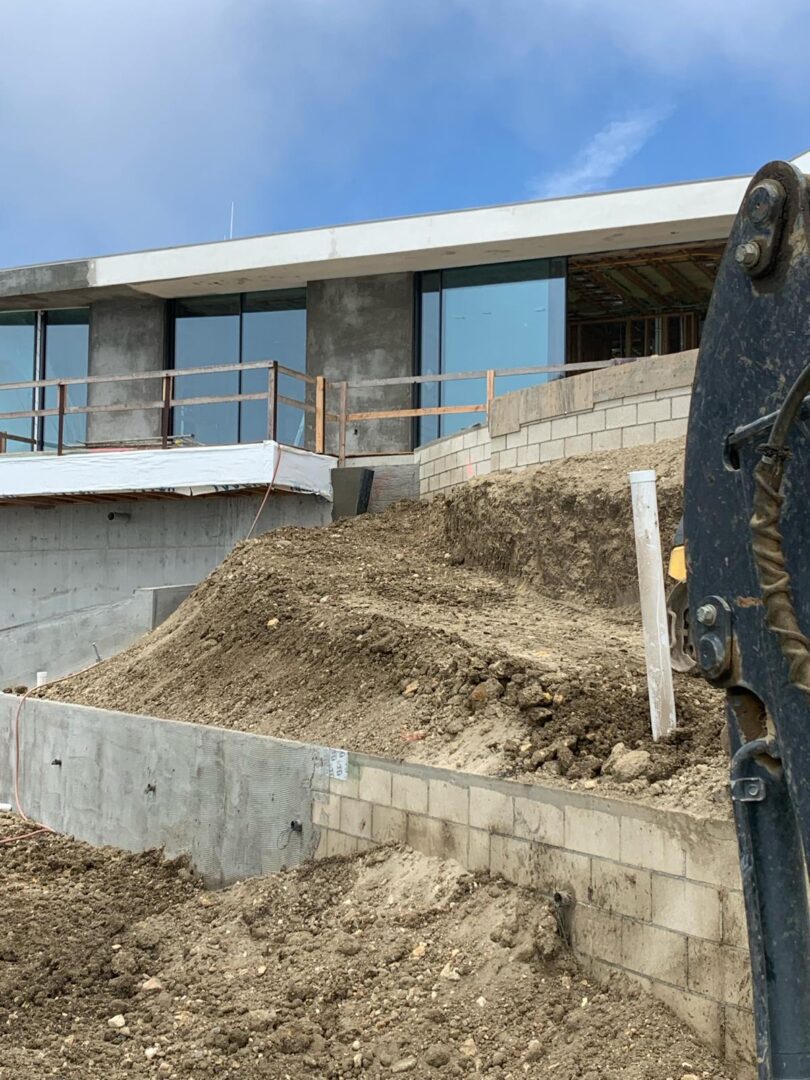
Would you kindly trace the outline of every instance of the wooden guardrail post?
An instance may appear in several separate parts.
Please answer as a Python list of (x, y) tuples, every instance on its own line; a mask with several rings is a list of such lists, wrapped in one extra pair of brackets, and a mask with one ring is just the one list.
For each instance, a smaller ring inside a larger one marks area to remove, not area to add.
[(326, 381), (324, 376), (318, 375), (316, 379), (315, 404), (315, 452), (321, 454), (325, 453), (325, 411)]
[(62, 455), (64, 451), (64, 431), (65, 413), (67, 397), (67, 385), (63, 382), (59, 382), (58, 387), (58, 419), (57, 442), (57, 452), (58, 456)]
[(338, 457), (340, 466), (345, 465), (346, 451), (347, 419), (348, 407), (348, 382), (344, 380), (340, 384), (339, 393), (340, 397), (339, 404), (339, 436)]
[(486, 377), (486, 393), (487, 415), (491, 413), (492, 402), (495, 396), (495, 369), (488, 369)]
[(161, 439), (163, 449), (167, 448), (170, 432), (174, 377), (170, 374), (163, 375), (163, 389), (161, 427)]
[(268, 365), (267, 431), (269, 440), (277, 441), (278, 417), (278, 361), (273, 361)]
[(5, 453), (7, 449), (7, 441), (5, 432), (0, 432), (0, 454)]

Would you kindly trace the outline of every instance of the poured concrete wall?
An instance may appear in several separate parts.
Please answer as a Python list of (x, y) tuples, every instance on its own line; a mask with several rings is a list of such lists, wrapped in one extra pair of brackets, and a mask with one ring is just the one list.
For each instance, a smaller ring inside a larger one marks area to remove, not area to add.
[[(313, 375), (323, 375), (331, 382), (412, 375), (413, 371), (413, 276), (410, 272), (309, 282), (307, 288), (307, 372)], [(346, 448), (348, 454), (366, 453), (377, 454), (407, 450), (411, 447), (411, 419), (391, 419), (360, 422), (348, 426)], [(351, 391), (349, 402), (351, 412), (408, 408), (412, 399), (411, 385), (372, 388)], [(337, 425), (329, 424), (327, 452), (337, 452)], [(339, 404), (333, 387), (327, 404), (331, 411)]]
[[(295, 865), (311, 855), (317, 843), (311, 812), (312, 791), (324, 782), (327, 759), (322, 749), (204, 726), (29, 699), (20, 717), (20, 759), (19, 788), (25, 813), (57, 830), (96, 845), (113, 845), (132, 851), (163, 847), (168, 858), (186, 853), (209, 886), (218, 886)], [(0, 694), (0, 801), (13, 802), (15, 751), (13, 733), (20, 699)]]
[[(174, 500), (145, 500), (83, 504), (56, 504), (47, 509), (24, 505), (0, 507), (0, 558), (4, 570), (0, 578), (0, 627), (14, 626), (97, 605), (110, 604), (130, 596), (138, 588), (196, 583), (212, 570), (248, 532), (264, 494), (246, 496), (200, 496)], [(329, 523), (332, 503), (313, 495), (278, 494), (269, 499), (256, 529), (257, 533), (288, 525), (311, 526)], [(129, 516), (110, 520), (110, 513)]]
[(98, 661), (99, 657), (105, 659), (127, 648), (166, 619), (190, 593), (195, 586), (187, 584), (136, 590), (131, 596), (111, 604), (98, 605), (15, 626), (0, 629), (0, 687), (34, 686), (38, 672), (45, 671), (49, 680), (76, 672)]
[[(166, 365), (166, 301), (150, 298), (99, 300), (90, 306), (89, 376), (129, 374), (162, 370)], [(147, 440), (157, 439), (161, 433), (161, 409), (147, 411), (134, 409), (115, 413), (88, 415), (87, 442), (91, 444)], [(162, 400), (162, 379), (132, 382), (91, 384), (88, 388), (88, 405), (101, 405)]]

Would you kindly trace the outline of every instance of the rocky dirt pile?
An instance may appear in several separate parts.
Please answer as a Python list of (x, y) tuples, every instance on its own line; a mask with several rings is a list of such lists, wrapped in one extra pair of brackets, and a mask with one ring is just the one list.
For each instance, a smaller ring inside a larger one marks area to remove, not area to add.
[[(731, 1080), (725, 1068), (660, 1005), (623, 980), (599, 988), (579, 970), (559, 934), (555, 916), (535, 895), (405, 850), (383, 849), (349, 860), (331, 860), (209, 894), (201, 892), (180, 865), (162, 865), (155, 855), (128, 856), (51, 835), (0, 849), (0, 900), (4, 914), (0, 942), (0, 1077), (17, 1080), (120, 1080), (124, 1078), (238, 1077), (289, 1080), (399, 1076), (418, 1078), (484, 1076), (504, 1080), (548, 1076), (561, 1080)], [(0, 818), (0, 837), (20, 827)]]
[[(504, 776), (606, 787), (717, 813), (725, 769), (720, 748), (722, 697), (697, 678), (676, 676), (679, 730), (666, 744), (651, 743), (642, 639), (635, 605), (615, 606), (616, 598), (631, 594), (635, 567), (627, 470), (654, 466), (661, 477), (663, 518), (668, 535), (680, 514), (682, 442), (577, 458), (521, 473), (476, 480), (432, 504), (401, 504), (382, 514), (340, 522), (325, 529), (284, 529), (241, 544), (166, 622), (128, 651), (46, 692), (79, 703), (217, 725)], [(617, 743), (636, 755), (623, 763)]]

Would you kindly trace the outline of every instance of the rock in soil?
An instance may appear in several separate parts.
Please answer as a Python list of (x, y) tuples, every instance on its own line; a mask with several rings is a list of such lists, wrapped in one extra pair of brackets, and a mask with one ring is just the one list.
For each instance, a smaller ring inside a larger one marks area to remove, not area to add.
[[(627, 471), (655, 467), (665, 551), (681, 512), (683, 441), (578, 457), (518, 473), (479, 478), (429, 503), (402, 503), (379, 515), (369, 515), (317, 529), (283, 529), (240, 544), (167, 621), (129, 650), (43, 693), (79, 703), (193, 721), (530, 781), (596, 786), (712, 814), (724, 813), (728, 801), (715, 795), (727, 772), (720, 737), (723, 726), (723, 695), (692, 676), (675, 675), (678, 730), (657, 745), (651, 740), (643, 648), (637, 604), (636, 566)], [(608, 774), (603, 768), (616, 742), (646, 754), (630, 772)], [(695, 784), (696, 765), (709, 766), (712, 775)]]
[[(44, 835), (2, 848), (0, 883), (3, 955), (0, 964), (0, 1079), (123, 1080), (128, 1077), (227, 1078), (250, 1080), (332, 1080), (351, 1076), (379, 1078), (400, 1074), (415, 1080), (438, 1077), (553, 1077), (557, 1080), (665, 1080), (683, 1076), (685, 1062), (696, 1076), (732, 1080), (724, 1067), (662, 1006), (622, 979), (600, 986), (579, 970), (540, 897), (502, 882), (497, 887), (457, 866), (401, 849), (380, 849), (352, 859), (331, 859), (205, 895), (181, 868), (152, 854), (134, 855), (89, 847), (58, 836)], [(527, 932), (536, 940), (533, 959), (515, 963), (514, 941)], [(0, 837), (19, 833), (20, 824), (0, 817)], [(349, 938), (360, 944), (356, 954), (334, 947)], [(448, 964), (461, 975), (456, 981), (439, 977)], [(143, 992), (147, 972), (162, 988)], [(127, 1022), (120, 1028), (107, 1021), (120, 1015)]]

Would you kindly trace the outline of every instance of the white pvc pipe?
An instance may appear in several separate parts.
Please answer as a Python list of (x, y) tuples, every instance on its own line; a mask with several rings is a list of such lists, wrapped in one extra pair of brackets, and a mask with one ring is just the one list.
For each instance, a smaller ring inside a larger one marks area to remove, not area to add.
[(653, 469), (629, 472), (631, 490), (641, 607), (645, 649), (652, 734), (655, 741), (672, 732), (676, 725), (676, 718), (670, 658), (669, 630), (663, 572), (656, 489), (656, 474)]
[(36, 671), (36, 686), (39, 687), (47, 684), (48, 679), (48, 675), (47, 671)]

